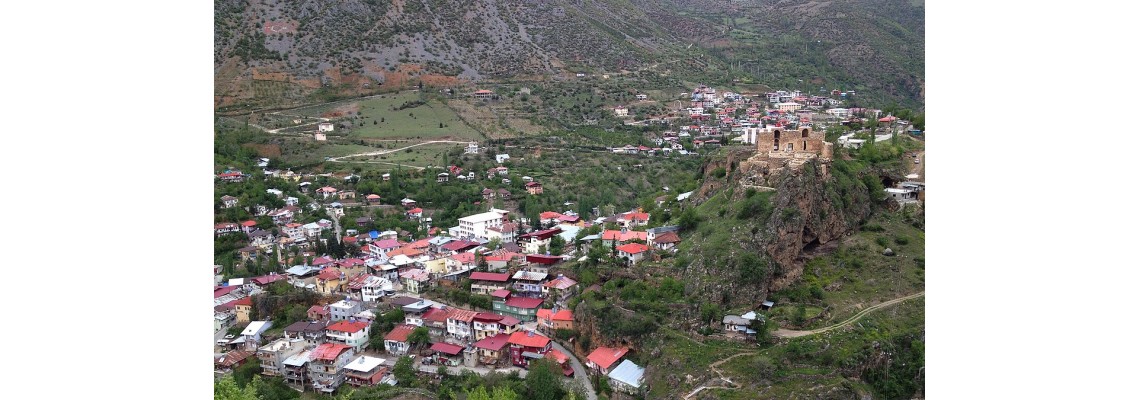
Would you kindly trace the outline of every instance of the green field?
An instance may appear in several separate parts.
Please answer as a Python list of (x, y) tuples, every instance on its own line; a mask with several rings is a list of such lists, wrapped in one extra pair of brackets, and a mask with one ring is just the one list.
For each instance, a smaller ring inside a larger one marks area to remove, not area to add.
[(296, 114), (313, 117), (317, 117), (330, 113), (340, 113), (330, 117), (339, 124), (353, 125), (345, 131), (337, 130), (338, 134), (347, 134), (349, 138), (388, 139), (412, 139), (435, 140), (441, 139), (462, 140), (480, 140), (484, 137), (478, 132), (464, 123), (455, 112), (439, 101), (429, 99), (423, 104), (413, 104), (422, 100), (419, 94), (414, 92), (403, 92), (364, 99), (332, 103), (289, 111), (285, 114)]

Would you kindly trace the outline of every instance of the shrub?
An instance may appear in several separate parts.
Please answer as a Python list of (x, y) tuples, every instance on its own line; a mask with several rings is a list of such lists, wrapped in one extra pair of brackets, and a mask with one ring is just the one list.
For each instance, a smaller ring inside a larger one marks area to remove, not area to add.
[(882, 232), (885, 230), (884, 229), (881, 225), (877, 224), (868, 224), (863, 227), (864, 232), (865, 231), (874, 232)]
[(727, 170), (723, 167), (717, 167), (712, 171), (712, 175), (717, 178), (724, 178), (727, 174)]
[(888, 240), (886, 237), (880, 236), (875, 239), (876, 244), (881, 245), (879, 246), (885, 247), (889, 244)]
[(909, 240), (905, 237), (899, 236), (895, 236), (894, 239), (895, 243), (899, 244), (900, 245), (905, 245), (909, 243)]

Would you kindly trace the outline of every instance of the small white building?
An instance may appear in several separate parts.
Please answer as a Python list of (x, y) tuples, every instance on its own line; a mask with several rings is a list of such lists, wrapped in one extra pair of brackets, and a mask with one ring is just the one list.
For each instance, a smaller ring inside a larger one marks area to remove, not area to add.
[(510, 156), (507, 154), (497, 154), (495, 157), (497, 163), (501, 164), (502, 163), (510, 159)]
[(802, 106), (801, 104), (793, 102), (785, 102), (776, 104), (778, 110), (788, 112), (793, 112), (801, 108)]
[(641, 390), (645, 369), (627, 359), (624, 360), (612, 371), (608, 375), (611, 387), (626, 393), (633, 394), (637, 393)]
[(314, 135), (314, 139), (317, 141), (327, 141), (327, 135), (323, 133), (317, 133), (315, 134)]
[(618, 106), (614, 108), (614, 110), (615, 116), (620, 117), (624, 117), (628, 116), (628, 110), (626, 107), (622, 106)]
[(323, 122), (318, 124), (318, 132), (320, 133), (329, 132), (333, 132), (334, 130), (334, 124), (330, 122)]
[(479, 147), (477, 142), (470, 142), (467, 146), (465, 150), (466, 155), (467, 154), (478, 154), (479, 150)]
[(329, 305), (330, 317), (333, 321), (338, 321), (347, 320), (354, 315), (362, 310), (361, 303), (350, 300), (342, 300)]

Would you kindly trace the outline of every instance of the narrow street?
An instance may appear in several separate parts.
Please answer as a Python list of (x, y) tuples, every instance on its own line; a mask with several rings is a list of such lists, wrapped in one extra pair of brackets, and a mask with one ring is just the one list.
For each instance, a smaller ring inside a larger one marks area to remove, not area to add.
[(586, 393), (587, 399), (592, 400), (597, 400), (597, 396), (586, 370), (574, 354), (574, 353), (568, 350), (552, 339), (551, 343), (554, 348), (567, 355), (570, 361), (572, 369), (574, 370), (575, 379), (579, 381), (583, 387)]

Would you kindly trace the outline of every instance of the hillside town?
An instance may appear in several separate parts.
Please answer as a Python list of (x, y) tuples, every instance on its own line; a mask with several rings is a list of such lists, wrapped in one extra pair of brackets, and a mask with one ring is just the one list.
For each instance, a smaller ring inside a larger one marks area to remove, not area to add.
[[(575, 297), (598, 286), (584, 288), (561, 265), (599, 255), (621, 266), (631, 266), (677, 252), (682, 240), (679, 225), (650, 224), (652, 214), (637, 208), (607, 214), (597, 208), (589, 216), (570, 210), (544, 210), (535, 218), (494, 206), (491, 200), (544, 195), (543, 184), (504, 164), (511, 156), (497, 153), (495, 168), (471, 172), (452, 164), (433, 176), (439, 185), (454, 181), (485, 183), (479, 212), (461, 216), (454, 226), (436, 227), (432, 212), (409, 196), (387, 205), (379, 193), (356, 193), (356, 174), (305, 174), (270, 168), (270, 159), (259, 159), (260, 175), (227, 169), (215, 175), (220, 188), (263, 181), (286, 182), (290, 187), (271, 187), (253, 196), (222, 195), (215, 200), (216, 214), (221, 220), (241, 209), (254, 218), (215, 222), (214, 237), (234, 244), (234, 266), (214, 265), (214, 353), (216, 371), (222, 375), (249, 363), (258, 363), (263, 376), (280, 377), (294, 390), (332, 393), (342, 386), (396, 385), (394, 369), (398, 359), (409, 358), (419, 373), (515, 371), (524, 376), (532, 360), (543, 359), (556, 363), (567, 380), (578, 380), (588, 387), (591, 379), (605, 379), (610, 387), (631, 395), (645, 394), (644, 367), (629, 359), (631, 347), (597, 345), (580, 354), (569, 340), (577, 329), (572, 304)], [(758, 146), (758, 155), (785, 151), (779, 144), (779, 131), (804, 129), (803, 151), (808, 151), (808, 132), (821, 118), (836, 124), (864, 124), (879, 115), (879, 110), (827, 108), (842, 105), (838, 100), (783, 91), (758, 95), (741, 95), (701, 85), (686, 95), (690, 101), (678, 129), (665, 131), (653, 141), (658, 147), (628, 145), (611, 149), (614, 153), (644, 155), (696, 155), (695, 148), (733, 145)], [(725, 336), (748, 341), (774, 303), (766, 301), (755, 309), (721, 316)], [(901, 204), (919, 201), (924, 186), (916, 179), (885, 189), (888, 196)], [(837, 140), (840, 146), (857, 149), (864, 141), (851, 133)], [(657, 199), (657, 203), (683, 204), (692, 192)], [(814, 134), (811, 152), (829, 154), (819, 143), (823, 138)], [(396, 216), (402, 223), (390, 226), (379, 223), (379, 216)], [(908, 123), (889, 116), (877, 121), (904, 128)], [(509, 175), (521, 180), (523, 191), (511, 191)], [(372, 209), (361, 217), (347, 217), (346, 210)], [(468, 155), (484, 151), (474, 141), (464, 149)], [(894, 131), (869, 140), (890, 140)], [(394, 178), (385, 172), (383, 182)]]

